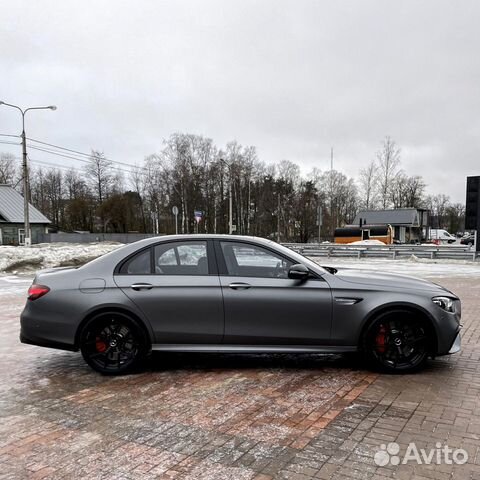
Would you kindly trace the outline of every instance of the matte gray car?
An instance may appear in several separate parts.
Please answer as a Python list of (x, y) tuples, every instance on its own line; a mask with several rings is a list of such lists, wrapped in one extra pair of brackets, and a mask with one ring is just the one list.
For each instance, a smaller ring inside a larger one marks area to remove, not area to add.
[(349, 269), (324, 268), (288, 248), (261, 238), (224, 235), (179, 235), (147, 239), (122, 247), (79, 268), (60, 268), (41, 271), (36, 275), (21, 317), (21, 341), (25, 343), (82, 352), (87, 363), (101, 373), (123, 373), (138, 367), (150, 351), (215, 352), (302, 352), (331, 353), (360, 352), (377, 367), (390, 372), (405, 372), (420, 369), (429, 357), (454, 353), (460, 349), (461, 307), (459, 297), (442, 287), (427, 281), (404, 276)]

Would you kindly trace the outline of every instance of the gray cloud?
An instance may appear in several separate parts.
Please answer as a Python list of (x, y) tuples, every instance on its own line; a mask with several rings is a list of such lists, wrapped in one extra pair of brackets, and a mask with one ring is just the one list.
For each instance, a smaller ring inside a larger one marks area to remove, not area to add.
[[(112, 158), (133, 163), (160, 148), (162, 138), (177, 130), (208, 135), (220, 144), (234, 138), (244, 144), (256, 144), (261, 158), (269, 163), (287, 159), (298, 162), (306, 172), (312, 167), (328, 168), (330, 145), (335, 147), (336, 168), (353, 175), (372, 158), (387, 133), (401, 146), (404, 170), (424, 176), (432, 193), (447, 193), (455, 201), (464, 201), (465, 175), (480, 174), (478, 143), (480, 131), (479, 3), (475, 1), (305, 1), (125, 1), (83, 2), (13, 1), (3, 3), (0, 36), (1, 98), (21, 105), (57, 103), (57, 112), (35, 112), (28, 120), (29, 136), (88, 152), (90, 147), (102, 149)], [(0, 133), (16, 133), (20, 124), (15, 112), (0, 109)], [(54, 162), (55, 158), (36, 152), (34, 157)], [(15, 151), (4, 144), (0, 150)]]

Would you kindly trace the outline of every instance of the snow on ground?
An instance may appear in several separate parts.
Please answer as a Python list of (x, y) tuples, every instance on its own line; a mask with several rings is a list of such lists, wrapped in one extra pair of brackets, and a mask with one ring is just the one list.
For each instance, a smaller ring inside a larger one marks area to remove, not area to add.
[[(28, 289), (31, 284), (33, 279), (33, 275), (18, 276), (16, 275), (8, 275), (6, 276), (0, 275), (0, 299), (4, 296), (9, 294), (16, 295), (24, 295), (26, 299)], [(6, 303), (2, 303), (2, 309), (5, 308)]]
[(385, 246), (385, 243), (375, 239), (370, 239), (368, 240), (364, 240), (352, 242), (348, 243), (348, 245), (374, 245)]
[(75, 266), (84, 264), (91, 260), (122, 246), (122, 244), (114, 242), (100, 242), (98, 243), (81, 244), (63, 243), (51, 243), (37, 244), (30, 247), (10, 246), (0, 246), (0, 273), (18, 273), (31, 272), (45, 268), (64, 266)]
[(393, 273), (413, 276), (425, 278), (460, 277), (476, 277), (480, 279), (480, 262), (476, 262), (463, 260), (439, 260), (421, 259), (413, 256), (408, 259), (395, 260), (384, 258), (377, 258), (373, 259), (367, 258), (358, 259), (346, 258), (310, 258), (315, 262), (321, 265), (339, 268), (350, 268), (370, 270), (386, 273)]

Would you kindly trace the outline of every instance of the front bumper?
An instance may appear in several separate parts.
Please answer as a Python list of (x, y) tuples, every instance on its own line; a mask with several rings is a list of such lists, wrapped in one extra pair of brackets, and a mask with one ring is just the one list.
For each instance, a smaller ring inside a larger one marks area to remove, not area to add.
[(461, 350), (461, 338), (460, 331), (459, 331), (456, 336), (452, 345), (449, 351), (448, 350), (448, 354), (452, 354), (457, 353)]

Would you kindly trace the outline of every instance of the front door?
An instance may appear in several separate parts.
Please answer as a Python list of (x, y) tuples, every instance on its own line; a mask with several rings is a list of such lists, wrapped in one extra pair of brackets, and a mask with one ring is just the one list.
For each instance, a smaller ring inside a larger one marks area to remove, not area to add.
[(224, 344), (263, 345), (327, 345), (330, 340), (332, 309), (332, 300), (330, 288), (322, 278), (314, 278), (302, 282), (288, 278), (288, 269), (294, 262), (271, 250), (251, 243), (225, 240), (216, 242), (216, 252), (219, 263), (220, 277), (224, 301), (225, 315), (225, 331)]
[(205, 343), (210, 344), (221, 343), (224, 327), (223, 300), (218, 276), (214, 269), (213, 249), (206, 240), (187, 240), (157, 244), (138, 253), (125, 262), (115, 276), (115, 282), (140, 309), (149, 320), (155, 335), (155, 344), (192, 344)]
[(18, 244), (20, 245), (24, 245), (25, 243), (25, 230), (23, 229), (18, 229)]

